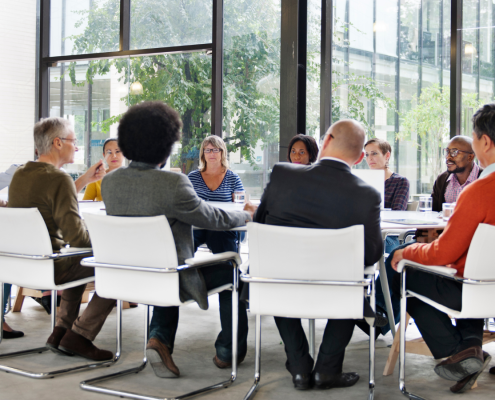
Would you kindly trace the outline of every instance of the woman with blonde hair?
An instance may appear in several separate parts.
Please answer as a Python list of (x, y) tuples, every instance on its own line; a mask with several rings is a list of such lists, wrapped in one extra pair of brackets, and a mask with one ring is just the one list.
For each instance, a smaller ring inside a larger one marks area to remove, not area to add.
[[(205, 201), (209, 201), (232, 202), (234, 198), (234, 192), (245, 190), (238, 175), (229, 169), (227, 157), (227, 149), (225, 143), (221, 137), (212, 135), (205, 138), (202, 143), (200, 150), (199, 168), (191, 172), (188, 176), (198, 196)], [(238, 251), (238, 236), (236, 232), (226, 231), (194, 230), (194, 242), (195, 248), (205, 243), (213, 253), (219, 253), (227, 251)]]

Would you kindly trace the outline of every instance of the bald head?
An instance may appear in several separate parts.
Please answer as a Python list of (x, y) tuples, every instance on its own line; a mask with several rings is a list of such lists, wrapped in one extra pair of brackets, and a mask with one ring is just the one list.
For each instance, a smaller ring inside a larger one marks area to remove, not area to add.
[(366, 137), (365, 132), (361, 124), (354, 120), (340, 120), (332, 125), (328, 130), (324, 139), (321, 152), (320, 157), (334, 157), (339, 158), (345, 161), (350, 165), (354, 165), (362, 157), (364, 144)]
[(452, 138), (448, 144), (448, 148), (455, 147), (459, 149), (459, 150), (472, 152), (473, 150), (472, 146), (473, 140), (471, 137), (465, 136), (454, 136), (456, 137)]

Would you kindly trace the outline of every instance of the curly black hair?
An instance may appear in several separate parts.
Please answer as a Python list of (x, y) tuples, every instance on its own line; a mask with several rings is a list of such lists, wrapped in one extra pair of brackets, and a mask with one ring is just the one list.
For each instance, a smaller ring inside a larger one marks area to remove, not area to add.
[(290, 156), (293, 145), (300, 140), (304, 144), (308, 152), (309, 158), (309, 162), (312, 163), (316, 161), (318, 154), (319, 150), (315, 139), (308, 135), (302, 134), (298, 134), (293, 137), (290, 141), (288, 146), (287, 161), (291, 162)]
[(479, 140), (485, 134), (489, 137), (492, 142), (495, 143), (495, 103), (489, 103), (491, 104), (486, 104), (476, 111), (472, 118), (473, 125), (473, 129)]
[(181, 133), (182, 123), (178, 112), (163, 102), (157, 101), (147, 101), (131, 107), (122, 117), (118, 129), (118, 144), (120, 149), (125, 157), (130, 160), (152, 164), (159, 164), (163, 163), (167, 160), (171, 153), (174, 143), (178, 141)]

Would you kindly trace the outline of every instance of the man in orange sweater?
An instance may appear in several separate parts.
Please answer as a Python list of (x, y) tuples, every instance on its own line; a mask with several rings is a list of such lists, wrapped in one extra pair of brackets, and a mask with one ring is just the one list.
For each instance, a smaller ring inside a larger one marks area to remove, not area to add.
[[(473, 115), (473, 149), (484, 170), (478, 179), (465, 188), (459, 197), (453, 214), (439, 239), (429, 244), (413, 244), (403, 249), (397, 250), (393, 257), (392, 266), (396, 271), (399, 261), (405, 259), (427, 265), (447, 265), (456, 269), (459, 275), (463, 275), (467, 255), (472, 238), (480, 222), (495, 226), (495, 104), (486, 104)], [(450, 389), (454, 392), (461, 392), (470, 388), (491, 359), (490, 355), (482, 351), (483, 319), (469, 319), (459, 320), (453, 326), (449, 316), (414, 297), (407, 302), (407, 311), (414, 319), (425, 341), (435, 358), (449, 357), (435, 367), (435, 372), (444, 379), (459, 381)], [(462, 284), (454, 281), (418, 271), (410, 271), (406, 279), (406, 287), (452, 309), (462, 310)], [(400, 293), (400, 275), (394, 278), (394, 293)]]

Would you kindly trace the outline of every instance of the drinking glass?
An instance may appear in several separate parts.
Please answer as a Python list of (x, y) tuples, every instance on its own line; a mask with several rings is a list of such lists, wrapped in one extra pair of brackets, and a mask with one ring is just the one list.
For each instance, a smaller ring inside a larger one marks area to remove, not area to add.
[(448, 221), (454, 211), (455, 203), (443, 203), (442, 206), (443, 221)]
[(239, 204), (244, 204), (245, 202), (245, 191), (235, 191), (234, 194), (234, 203)]
[(431, 196), (422, 196), (420, 197), (419, 206), (419, 211), (422, 212), (432, 212), (432, 200)]

